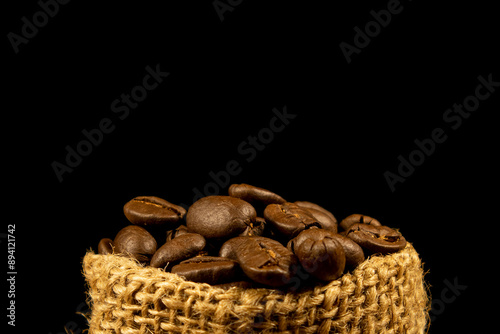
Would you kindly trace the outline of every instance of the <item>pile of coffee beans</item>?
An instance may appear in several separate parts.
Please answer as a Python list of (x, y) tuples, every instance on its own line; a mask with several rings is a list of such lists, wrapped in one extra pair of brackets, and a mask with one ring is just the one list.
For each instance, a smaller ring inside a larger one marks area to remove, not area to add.
[(124, 205), (124, 214), (131, 224), (119, 231), (113, 240), (104, 237), (97, 246), (100, 254), (122, 254), (135, 259), (144, 264), (177, 274), (195, 282), (203, 282), (225, 288), (233, 286), (250, 287), (278, 287), (286, 289), (296, 289), (305, 282), (312, 284), (336, 279), (348, 270), (352, 270), (369, 255), (394, 253), (406, 247), (406, 240), (398, 231), (383, 225), (376, 219), (360, 214), (353, 214), (338, 222), (332, 213), (319, 205), (305, 201), (288, 202), (280, 196), (266, 189), (246, 184), (234, 184), (229, 187), (228, 196), (208, 196), (200, 199), (191, 205), (187, 211), (182, 207), (155, 196), (141, 196), (134, 198)]

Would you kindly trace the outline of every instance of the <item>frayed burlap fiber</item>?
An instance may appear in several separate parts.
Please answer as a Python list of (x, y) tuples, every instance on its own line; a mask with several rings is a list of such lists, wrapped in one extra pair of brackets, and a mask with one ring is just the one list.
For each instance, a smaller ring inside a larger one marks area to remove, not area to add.
[(419, 256), (409, 242), (406, 248), (394, 254), (370, 257), (357, 267), (354, 271), (324, 285), (307, 288), (294, 293), (287, 293), (274, 289), (249, 289), (235, 288), (225, 290), (204, 284), (187, 281), (176, 275), (151, 267), (145, 267), (128, 258), (116, 255), (98, 255), (88, 251), (83, 260), (84, 273), (88, 286), (89, 303), (92, 310), (89, 321), (89, 334), (102, 334), (231, 333), (245, 334), (256, 333), (281, 333), (285, 334), (330, 333), (424, 333), (427, 325), (428, 311), (428, 298), (424, 284), (422, 266)]

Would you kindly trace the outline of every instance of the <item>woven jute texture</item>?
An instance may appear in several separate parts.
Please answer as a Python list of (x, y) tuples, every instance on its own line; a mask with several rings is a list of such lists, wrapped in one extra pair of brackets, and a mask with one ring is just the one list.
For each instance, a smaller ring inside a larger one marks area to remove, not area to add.
[(83, 258), (83, 269), (88, 287), (88, 301), (92, 310), (89, 321), (89, 334), (103, 334), (230, 333), (246, 334), (253, 333), (280, 333), (284, 334), (313, 333), (425, 333), (427, 325), (429, 301), (424, 284), (422, 264), (418, 254), (409, 242), (406, 248), (394, 254), (369, 257), (352, 272), (344, 274), (341, 278), (322, 285), (301, 289), (294, 293), (286, 293), (276, 289), (251, 289), (233, 288), (225, 290), (204, 284), (187, 281), (176, 275), (155, 268), (142, 266), (130, 259), (116, 255), (97, 255), (90, 251)]

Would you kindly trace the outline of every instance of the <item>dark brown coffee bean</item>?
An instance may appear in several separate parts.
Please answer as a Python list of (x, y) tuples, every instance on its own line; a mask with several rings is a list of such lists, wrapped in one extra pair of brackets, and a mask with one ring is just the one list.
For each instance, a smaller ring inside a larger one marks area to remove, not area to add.
[(365, 249), (373, 253), (377, 253), (386, 254), (396, 252), (406, 247), (406, 240), (400, 233), (386, 226), (376, 226), (363, 223), (356, 223), (347, 230), (347, 236)]
[(130, 225), (120, 230), (115, 237), (113, 242), (115, 247), (114, 249), (115, 253), (123, 254), (136, 259), (142, 263), (147, 263), (156, 251), (157, 247), (156, 240), (147, 230), (140, 226)]
[(163, 268), (169, 264), (181, 261), (187, 259), (196, 255), (205, 248), (206, 242), (205, 238), (201, 235), (196, 233), (186, 233), (168, 241), (156, 251), (151, 259), (150, 266), (158, 268)]
[(313, 216), (318, 222), (320, 225), (322, 229), (328, 230), (334, 233), (337, 233), (338, 229), (338, 225), (336, 220), (334, 217), (332, 220), (331, 216), (324, 212), (324, 211), (313, 208), (306, 208)]
[(330, 220), (335, 222), (336, 224), (337, 222), (337, 220), (335, 216), (330, 211), (315, 203), (310, 202), (306, 201), (295, 201), (294, 204), (296, 204), (299, 206), (304, 208), (317, 210), (322, 212), (327, 215), (330, 219)]
[(227, 196), (208, 196), (196, 201), (188, 210), (186, 217), (186, 225), (190, 231), (201, 234), (206, 238), (230, 238), (241, 234), (250, 224), (255, 222), (256, 216), (256, 212), (252, 205), (245, 201), (238, 198)]
[(289, 283), (294, 274), (297, 269), (298, 263), (296, 256), (279, 242), (265, 237), (244, 237), (246, 240), (240, 244), (236, 251), (236, 255), (238, 262), (246, 275), (256, 282), (276, 287), (285, 285)]
[(280, 235), (288, 238), (292, 238), (296, 236), (305, 229), (313, 226), (322, 227), (318, 221), (307, 209), (299, 207), (299, 206), (293, 203), (287, 202), (283, 204), (274, 204), (268, 205), (264, 211), (264, 217)]
[(353, 225), (357, 223), (368, 224), (368, 225), (377, 226), (382, 226), (382, 224), (377, 220), (371, 217), (365, 215), (359, 214), (353, 214), (343, 219), (339, 224), (343, 230), (347, 230)]
[(173, 230), (171, 230), (167, 231), (166, 237), (166, 241), (169, 241), (173, 239), (178, 236), (188, 233), (189, 233), (189, 229), (184, 225), (180, 225), (180, 226)]
[(260, 203), (266, 206), (270, 204), (281, 204), (286, 202), (282, 197), (266, 189), (265, 189), (247, 184), (232, 184), (229, 188), (228, 192), (230, 196), (239, 198), (244, 200), (252, 204)]
[(304, 269), (312, 275), (320, 280), (327, 281), (333, 280), (341, 276), (344, 270), (346, 261), (344, 249), (333, 232), (318, 228), (310, 228), (302, 232), (295, 238), (290, 241), (287, 246), (297, 257)]
[(101, 239), (98, 245), (98, 253), (102, 255), (112, 254), (113, 252), (113, 242), (111, 239), (107, 238), (102, 238), (104, 239)]
[(199, 256), (183, 261), (172, 268), (171, 272), (184, 277), (189, 281), (206, 283), (211, 284), (219, 284), (233, 281), (238, 278), (239, 270), (238, 272), (239, 266), (237, 262), (227, 258), (208, 256)]
[(250, 223), (246, 228), (239, 236), (261, 236), (264, 234), (266, 223), (265, 219), (260, 217), (256, 217), (255, 221)]
[(333, 235), (336, 239), (343, 247), (346, 259), (346, 268), (351, 270), (357, 267), (360, 263), (364, 261), (365, 259), (364, 253), (362, 247), (355, 242), (351, 239), (347, 237), (340, 234), (335, 234)]
[(144, 226), (153, 225), (160, 225), (168, 223), (176, 223), (186, 215), (186, 211), (183, 207), (175, 205), (163, 199), (152, 196), (139, 196), (131, 200), (125, 204), (123, 210), (125, 215), (130, 222), (136, 225)]
[(230, 239), (223, 243), (223, 244), (220, 248), (219, 253), (219, 257), (223, 257), (235, 260), (237, 260), (236, 253), (237, 248), (248, 238), (248, 236), (244, 236), (242, 237), (235, 237)]

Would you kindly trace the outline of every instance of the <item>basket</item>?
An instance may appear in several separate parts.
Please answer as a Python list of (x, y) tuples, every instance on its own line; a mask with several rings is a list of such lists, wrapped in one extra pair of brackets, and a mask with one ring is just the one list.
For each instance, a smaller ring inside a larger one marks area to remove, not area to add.
[(325, 284), (306, 288), (293, 292), (285, 292), (278, 289), (245, 289), (236, 287), (226, 290), (203, 283), (190, 282), (177, 275), (155, 268), (142, 266), (132, 259), (117, 255), (98, 255), (89, 250), (83, 260), (84, 275), (88, 286), (88, 302), (92, 310), (89, 320), (89, 334), (108, 334), (225, 333), (249, 334), (254, 333), (280, 333), (284, 334), (331, 333), (425, 333), (428, 322), (429, 300), (424, 283), (422, 264), (418, 254), (409, 242), (404, 250), (384, 256), (373, 255), (360, 264), (354, 271), (346, 273), (338, 279)]

